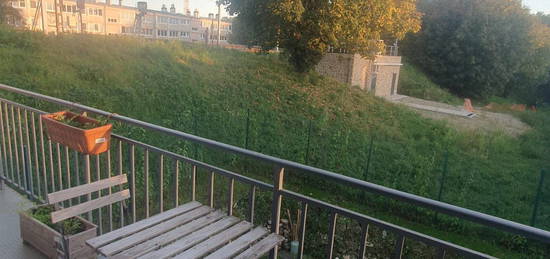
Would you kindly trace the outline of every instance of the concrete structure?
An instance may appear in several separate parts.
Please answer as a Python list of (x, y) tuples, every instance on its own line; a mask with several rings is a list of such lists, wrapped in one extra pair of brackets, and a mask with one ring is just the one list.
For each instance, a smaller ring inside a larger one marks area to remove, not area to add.
[[(17, 22), (18, 25), (48, 33), (84, 33), (110, 35), (136, 35), (142, 37), (160, 39), (172, 39), (191, 42), (207, 42), (208, 37), (214, 39), (217, 44), (218, 19), (201, 17), (197, 9), (193, 13), (189, 10), (179, 14), (173, 5), (169, 7), (163, 6), (162, 11), (148, 10), (142, 13), (135, 7), (122, 6), (120, 1), (115, 5), (108, 0), (104, 3), (91, 0), (80, 1), (70, 0), (18, 0), (12, 2), (12, 6), (21, 11), (23, 20)], [(228, 44), (227, 40), (232, 30), (232, 22), (227, 18), (220, 18), (220, 44)], [(44, 7), (40, 10), (40, 1)], [(55, 2), (59, 3), (56, 8)]]
[(397, 94), (397, 88), (401, 66), (401, 56), (395, 56), (376, 55), (374, 60), (367, 59), (358, 54), (328, 53), (323, 58), (316, 68), (318, 73), (331, 77), (342, 83), (360, 87), (360, 88), (374, 93), (374, 95), (383, 97)]

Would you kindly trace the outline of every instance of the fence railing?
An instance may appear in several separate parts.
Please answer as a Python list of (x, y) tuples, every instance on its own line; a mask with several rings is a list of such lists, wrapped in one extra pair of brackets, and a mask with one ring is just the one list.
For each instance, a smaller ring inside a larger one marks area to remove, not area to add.
[[(369, 227), (374, 227), (395, 234), (395, 239), (392, 253), (399, 258), (403, 256), (407, 241), (421, 242), (436, 249), (436, 256), (443, 259), (448, 252), (475, 258), (491, 258), (491, 256), (427, 235), (374, 218), (316, 198), (285, 188), (285, 171), (294, 170), (334, 182), (338, 182), (348, 187), (418, 206), (437, 213), (442, 213), (496, 229), (534, 239), (546, 244), (550, 244), (550, 232), (441, 202), (392, 189), (324, 170), (252, 151), (90, 107), (48, 96), (0, 84), (0, 90), (73, 109), (107, 117), (123, 125), (130, 125), (170, 137), (213, 148), (226, 154), (236, 154), (258, 162), (270, 164), (273, 169), (273, 182), (267, 183), (229, 170), (120, 135), (114, 135), (110, 150), (104, 154), (92, 156), (80, 154), (47, 139), (39, 115), (46, 112), (0, 97), (0, 143), (1, 178), (33, 199), (42, 203), (48, 193), (109, 177), (114, 174), (128, 173), (131, 198), (128, 205), (122, 203), (87, 214), (87, 217), (98, 224), (100, 234), (178, 206), (184, 200), (204, 200), (212, 207), (224, 209), (230, 215), (241, 216), (254, 223), (258, 218), (258, 191), (267, 192), (272, 198), (269, 208), (269, 222), (272, 232), (279, 233), (281, 226), (282, 203), (289, 201), (299, 203), (300, 209), (298, 232), (299, 250), (298, 257), (302, 259), (305, 242), (316, 242), (305, 238), (308, 230), (308, 215), (312, 206), (328, 213), (326, 245), (326, 256), (331, 259), (334, 255), (338, 221), (347, 220), (355, 222), (360, 228), (356, 250), (361, 259), (368, 249)], [(236, 183), (247, 191), (244, 206), (236, 200)], [(82, 197), (71, 202), (77, 203), (90, 197)], [(271, 254), (272, 259), (277, 257), (277, 248)]]

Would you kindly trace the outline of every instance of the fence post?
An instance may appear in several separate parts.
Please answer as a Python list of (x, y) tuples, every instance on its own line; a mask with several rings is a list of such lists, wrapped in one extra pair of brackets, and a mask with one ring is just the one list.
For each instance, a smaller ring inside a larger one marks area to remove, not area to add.
[(367, 181), (368, 174), (370, 169), (371, 160), (373, 152), (374, 144), (374, 134), (373, 136), (372, 134), (371, 139), (369, 146), (369, 150), (367, 158), (367, 162), (365, 170), (363, 176), (363, 180), (366, 181)]
[(311, 137), (312, 124), (312, 120), (310, 120), (309, 123), (307, 137), (306, 151), (305, 156), (305, 160), (304, 158), (305, 164), (308, 164), (309, 160), (310, 141)]
[(449, 153), (449, 149), (447, 148), (446, 152), (445, 152), (443, 168), (442, 174), (440, 180), (440, 186), (438, 196), (438, 201), (441, 201), (443, 192), (444, 185), (446, 178), (446, 177), (448, 170), (448, 163)]
[(536, 219), (538, 211), (540, 200), (540, 199), (542, 195), (542, 189), (544, 181), (545, 175), (545, 171), (543, 170), (541, 170), (540, 175), (538, 186), (534, 202), (532, 215), (530, 225), (534, 227), (536, 223)]
[(245, 149), (248, 149), (249, 141), (249, 136), (250, 120), (250, 110), (248, 107), (247, 112), (246, 126), (245, 133)]

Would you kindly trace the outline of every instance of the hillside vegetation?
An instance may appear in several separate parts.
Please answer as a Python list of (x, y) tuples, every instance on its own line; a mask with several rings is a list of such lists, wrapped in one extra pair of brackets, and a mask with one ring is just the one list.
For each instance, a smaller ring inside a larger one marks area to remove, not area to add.
[[(356, 88), (350, 88), (315, 73), (299, 74), (283, 59), (276, 55), (260, 55), (175, 42), (149, 41), (130, 38), (77, 35), (49, 36), (0, 28), (0, 83), (22, 88), (72, 101), (231, 144), (241, 146), (268, 154), (307, 164), (393, 188), (435, 199), (438, 195), (445, 154), (448, 154), (448, 170), (442, 194), (442, 201), (523, 223), (529, 224), (540, 169), (549, 167), (550, 141), (550, 120), (548, 112), (526, 113), (521, 116), (534, 128), (524, 136), (513, 138), (502, 134), (460, 133), (441, 122), (424, 119), (412, 111), (393, 105)], [(480, 241), (457, 220), (442, 221), (440, 228), (446, 231), (451, 229), (458, 234), (448, 234), (424, 225), (435, 221), (421, 210), (405, 207), (369, 196), (364, 200), (354, 192), (349, 193), (330, 185), (322, 190), (311, 184), (293, 187), (299, 191), (392, 221), (500, 256), (510, 253), (507, 249), (520, 253), (528, 250), (525, 240), (507, 236)], [(140, 129), (119, 126), (116, 130), (122, 134), (230, 169), (243, 167), (243, 162), (188, 144), (178, 144), (169, 139), (152, 136)], [(550, 203), (540, 209), (537, 227), (550, 229)], [(49, 106), (0, 91), (0, 96), (45, 109)], [(367, 172), (367, 160), (371, 139), (375, 149)], [(250, 128), (248, 141), (245, 134), (248, 109), (250, 113)], [(250, 169), (248, 175), (262, 179), (266, 175)], [(545, 193), (550, 193), (550, 181), (545, 186)]]

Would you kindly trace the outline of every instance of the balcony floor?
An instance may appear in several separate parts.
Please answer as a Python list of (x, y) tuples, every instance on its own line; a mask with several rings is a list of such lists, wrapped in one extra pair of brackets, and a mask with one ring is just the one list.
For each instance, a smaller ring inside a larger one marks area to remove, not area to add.
[(30, 246), (23, 243), (20, 237), (19, 220), (18, 212), (30, 208), (33, 204), (33, 203), (9, 187), (3, 184), (0, 194), (0, 249), (1, 253), (0, 258), (27, 259), (41, 259), (46, 257)]

